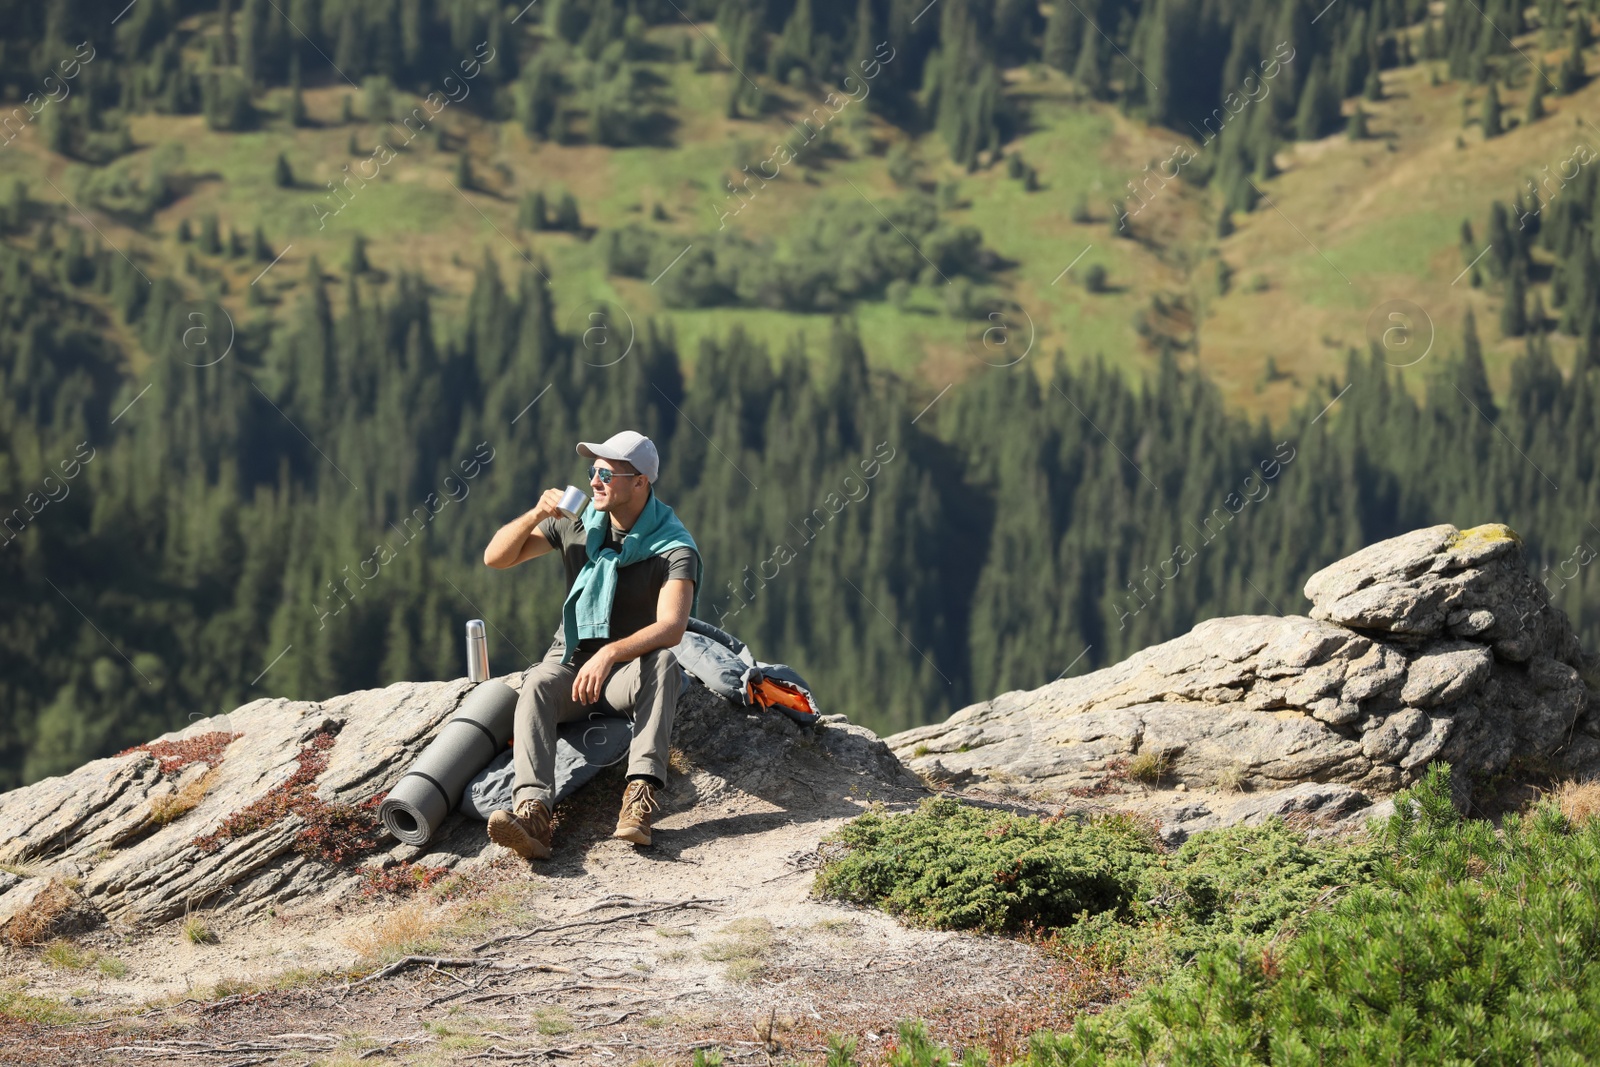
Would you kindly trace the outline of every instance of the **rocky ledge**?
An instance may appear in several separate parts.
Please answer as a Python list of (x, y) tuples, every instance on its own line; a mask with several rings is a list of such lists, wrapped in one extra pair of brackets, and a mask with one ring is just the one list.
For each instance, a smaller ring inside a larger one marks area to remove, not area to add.
[[(202, 908), (224, 907), (236, 917), (339, 899), (400, 863), (431, 871), (486, 861), (501, 852), (486, 841), (484, 823), (453, 813), (429, 844), (419, 848), (397, 842), (377, 823), (376, 805), (459, 705), (472, 685), (465, 681), (402, 683), (319, 701), (262, 699), (61, 776), (1, 794), (0, 887), (0, 943), (25, 944), (107, 922), (124, 929), (152, 926)], [(713, 800), (728, 790), (781, 799), (798, 788), (836, 798), (854, 792), (897, 798), (920, 794), (921, 787), (872, 732), (830, 716), (806, 731), (775, 713), (746, 713), (697, 684), (686, 689), (678, 705), (674, 740), (685, 770), (675, 767), (668, 789), (668, 809)], [(519, 673), (500, 680), (520, 689)], [(837, 816), (858, 810), (841, 802)]]
[(1149, 806), (1163, 818), (1170, 840), (1196, 828), (1298, 810), (1331, 819), (1350, 816), (1412, 782), (1436, 759), (1451, 762), (1460, 803), (1470, 803), (1472, 785), (1510, 770), (1584, 776), (1600, 771), (1600, 715), (1594, 711), (1600, 661), (1582, 650), (1570, 623), (1526, 569), (1520, 539), (1509, 527), (1492, 523), (1464, 531), (1443, 524), (1377, 543), (1314, 574), (1305, 585), (1311, 616), (1241, 616), (1207, 620), (1182, 637), (1148, 648), (1114, 666), (1028, 691), (1012, 691), (963, 709), (942, 723), (888, 737), (892, 749), (913, 769), (959, 782), (990, 782), (1035, 798), (1061, 800), (1102, 795), (1133, 774), (1167, 790), (1216, 790), (1217, 796), (1203, 802), (1170, 792)]

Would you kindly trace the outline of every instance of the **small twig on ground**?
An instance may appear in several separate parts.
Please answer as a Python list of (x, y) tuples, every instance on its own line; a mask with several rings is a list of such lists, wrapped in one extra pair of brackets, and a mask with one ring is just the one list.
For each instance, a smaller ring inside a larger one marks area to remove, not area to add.
[(724, 902), (725, 898), (690, 898), (682, 901), (660, 903), (642, 910), (590, 920), (583, 920), (543, 927), (521, 933), (500, 936), (472, 947), (474, 953), (508, 942), (528, 939), (542, 934), (639, 918), (652, 914), (692, 907), (707, 907)]
[(507, 990), (485, 993), (462, 1000), (461, 1004), (471, 1004), (495, 1000), (512, 999), (522, 996), (547, 996), (558, 993), (581, 991), (621, 991), (642, 994), (647, 991), (635, 987), (612, 985), (576, 984), (549, 988), (513, 990)]
[(488, 1059), (502, 1061), (571, 1056), (586, 1050), (593, 1050), (615, 1055), (614, 1048), (625, 1047), (639, 1047), (635, 1043), (623, 1042), (611, 1044), (583, 1044), (567, 1047), (552, 1047), (543, 1049), (518, 1051), (504, 1048), (497, 1045), (467, 1059)]
[(455, 958), (409, 955), (350, 985), (351, 990), (390, 976), (410, 966), (431, 965), (434, 970), (440, 967), (478, 967), (509, 974), (533, 971), (560, 973), (571, 973), (571, 969), (551, 964), (518, 964), (507, 961), (474, 957)]
[(448, 970), (440, 970), (439, 966), (436, 964), (430, 968), (432, 973), (441, 974), (457, 982), (470, 990), (472, 986), (453, 972)]
[(427, 1043), (435, 1040), (434, 1036), (422, 1031), (418, 1031), (411, 1034), (394, 1039), (384, 1044), (364, 1050), (357, 1054), (357, 1059), (362, 1060), (385, 1053), (397, 1045), (413, 1042)]
[(421, 1010), (426, 1010), (456, 998), (470, 992), (476, 992), (482, 989), (489, 976), (486, 976), (478, 982), (468, 985), (465, 989), (455, 990), (434, 998), (424, 1005)]

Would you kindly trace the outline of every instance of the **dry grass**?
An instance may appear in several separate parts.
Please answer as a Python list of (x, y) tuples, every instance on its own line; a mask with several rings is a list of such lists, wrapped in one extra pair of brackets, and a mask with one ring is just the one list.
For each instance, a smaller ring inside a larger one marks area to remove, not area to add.
[(57, 938), (44, 945), (40, 953), (40, 958), (52, 967), (69, 970), (84, 970), (94, 964), (96, 957), (95, 953), (69, 940)]
[(126, 976), (129, 969), (126, 963), (115, 957), (85, 947), (66, 938), (55, 938), (44, 945), (39, 953), (40, 960), (53, 968), (72, 971), (83, 971), (91, 968), (108, 977), (121, 978)]
[(1148, 784), (1155, 784), (1161, 781), (1171, 769), (1171, 759), (1165, 751), (1145, 750), (1132, 757), (1128, 762), (1127, 771), (1128, 778)]
[(1600, 816), (1600, 778), (1583, 782), (1567, 781), (1560, 784), (1553, 794), (1563, 814), (1573, 823), (1581, 825)]
[(63, 921), (81, 900), (65, 880), (53, 879), (29, 905), (16, 915), (5, 927), (4, 940), (13, 946), (24, 947), (41, 943), (52, 938)]
[(771, 922), (762, 918), (747, 918), (733, 921), (722, 928), (720, 939), (707, 944), (701, 951), (702, 957), (709, 961), (726, 963), (726, 977), (735, 982), (750, 981), (764, 970), (764, 958), (773, 945), (775, 932)]
[(217, 772), (212, 768), (177, 792), (153, 797), (149, 801), (149, 821), (156, 826), (165, 826), (195, 808), (213, 783)]
[(424, 1030), (437, 1036), (439, 1046), (444, 1049), (461, 1050), (475, 1050), (487, 1048), (491, 1042), (480, 1033), (492, 1025), (487, 1021), (471, 1015), (452, 1013), (444, 1019), (424, 1022)]
[[(486, 891), (460, 899), (446, 918), (442, 917), (433, 924), (439, 935), (448, 938), (478, 938), (503, 928), (506, 924), (527, 920), (532, 914), (533, 891), (527, 884), (501, 884)], [(456, 895), (454, 889), (446, 889), (448, 880), (431, 891), (435, 899), (450, 899)]]
[(28, 879), (38, 876), (41, 872), (39, 867), (33, 864), (8, 862), (0, 864), (0, 871), (24, 879)]
[(0, 986), (0, 1020), (9, 1020), (37, 1025), (55, 1026), (76, 1024), (85, 1020), (86, 1015), (52, 999), (33, 995), (26, 992), (26, 982), (12, 982)]
[(373, 926), (347, 939), (347, 943), (359, 953), (363, 966), (382, 966), (412, 954), (425, 954), (438, 951), (443, 943), (443, 926), (435, 909), (421, 902), (414, 902), (396, 909), (378, 919)]
[(204, 916), (197, 913), (191, 913), (185, 917), (182, 927), (183, 936), (190, 942), (194, 944), (215, 944), (218, 940), (217, 935)]
[(545, 1006), (535, 1010), (531, 1018), (534, 1027), (541, 1035), (554, 1036), (570, 1032), (576, 1027), (565, 1008), (558, 1006)]
[(1234, 764), (1222, 769), (1216, 776), (1216, 788), (1226, 792), (1241, 793), (1247, 790), (1248, 774), (1245, 768), (1238, 764)]

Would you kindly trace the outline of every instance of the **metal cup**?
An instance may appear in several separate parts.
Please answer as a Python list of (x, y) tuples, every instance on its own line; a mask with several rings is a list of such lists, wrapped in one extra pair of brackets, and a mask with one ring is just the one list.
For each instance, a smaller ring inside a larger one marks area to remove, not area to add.
[(587, 495), (578, 486), (568, 485), (558, 505), (558, 510), (564, 515), (570, 519), (576, 520), (588, 501)]

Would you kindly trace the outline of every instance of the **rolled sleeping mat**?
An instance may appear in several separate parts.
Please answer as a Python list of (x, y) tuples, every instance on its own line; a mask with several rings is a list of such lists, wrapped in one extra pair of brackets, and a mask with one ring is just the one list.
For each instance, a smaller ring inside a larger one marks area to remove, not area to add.
[(460, 801), (466, 785), (504, 750), (512, 737), (518, 693), (498, 679), (477, 683), (452, 717), (442, 724), (437, 735), (388, 793), (378, 812), (385, 827), (399, 840), (417, 847), (426, 843)]

